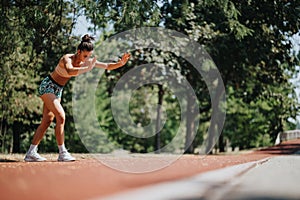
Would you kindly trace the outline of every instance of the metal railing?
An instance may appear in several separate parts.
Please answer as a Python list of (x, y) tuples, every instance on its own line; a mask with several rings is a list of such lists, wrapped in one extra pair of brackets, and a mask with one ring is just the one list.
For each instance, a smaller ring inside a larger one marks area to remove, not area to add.
[(300, 130), (290, 130), (288, 131), (280, 132), (277, 136), (275, 143), (276, 145), (281, 143), (281, 142), (295, 139), (299, 139), (300, 137)]

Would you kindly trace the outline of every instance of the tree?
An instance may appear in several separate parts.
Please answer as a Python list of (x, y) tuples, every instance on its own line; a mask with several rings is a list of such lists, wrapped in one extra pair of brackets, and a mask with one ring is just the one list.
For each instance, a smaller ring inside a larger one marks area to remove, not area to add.
[[(282, 105), (288, 103), (281, 112), (286, 114), (278, 114), (271, 117), (264, 112), (265, 120), (260, 118), (265, 124), (274, 123), (278, 124), (274, 126), (268, 126), (267, 131), (273, 140), (277, 132), (283, 129), (282, 123), (287, 120), (287, 116), (295, 117), (297, 110), (297, 101), (291, 95), (293, 86), (289, 83), (290, 75), (295, 73), (295, 56), (290, 52), (291, 44), (288, 37), (298, 32), (299, 28), (299, 12), (295, 12), (299, 7), (299, 1), (232, 1), (226, 0), (204, 1), (164, 1), (163, 12), (163, 21), (165, 26), (185, 33), (205, 46), (221, 72), (225, 84), (228, 88), (232, 87), (235, 91), (229, 94), (244, 101), (238, 101), (236, 107), (240, 103), (253, 104), (262, 100), (270, 105), (273, 112), (278, 108), (272, 102), (272, 94), (278, 97), (276, 88), (280, 87), (289, 92), (279, 93), (285, 97), (281, 97)], [(226, 119), (229, 124), (234, 124), (234, 118), (230, 119), (230, 115)], [(251, 129), (252, 134), (256, 133), (255, 126), (246, 128)], [(221, 134), (220, 141), (222, 146), (223, 138), (226, 134)], [(236, 130), (236, 127), (225, 126), (228, 129)], [(184, 70), (188, 69), (186, 65), (182, 65)], [(202, 91), (200, 88), (206, 87), (203, 85), (197, 90)], [(250, 144), (246, 144), (245, 148), (250, 146)], [(243, 141), (239, 145), (244, 146)], [(231, 102), (231, 97), (227, 99)], [(229, 101), (229, 105), (233, 106)], [(254, 117), (253, 112), (251, 116)]]

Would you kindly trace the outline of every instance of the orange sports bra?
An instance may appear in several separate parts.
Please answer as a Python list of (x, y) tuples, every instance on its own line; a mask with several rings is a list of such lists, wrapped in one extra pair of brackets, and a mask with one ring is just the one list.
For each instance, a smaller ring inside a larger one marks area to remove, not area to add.
[(55, 69), (56, 73), (60, 76), (65, 78), (69, 78), (73, 76), (71, 75), (70, 75), (64, 67), (62, 67), (58, 64)]

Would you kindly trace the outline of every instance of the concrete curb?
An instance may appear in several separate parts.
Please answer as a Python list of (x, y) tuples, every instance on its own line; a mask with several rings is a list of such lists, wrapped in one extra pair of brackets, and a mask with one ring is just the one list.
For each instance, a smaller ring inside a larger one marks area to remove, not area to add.
[[(182, 179), (177, 181), (167, 182), (162, 183), (144, 187), (121, 193), (103, 198), (93, 198), (93, 200), (138, 200), (142, 199), (145, 200), (156, 200), (179, 199), (199, 199), (202, 197), (215, 195), (213, 199), (220, 199), (228, 190), (232, 188), (233, 179), (237, 178), (249, 170), (268, 161), (270, 158), (260, 160), (232, 166), (196, 175), (190, 178)], [(216, 194), (211, 192), (216, 189), (221, 190)]]
[[(228, 188), (227, 192), (222, 194), (222, 198), (218, 198), (219, 199), (245, 200), (254, 199), (272, 199), (299, 200), (300, 194), (299, 187), (300, 173), (299, 169), (300, 165), (300, 159), (299, 155), (295, 154), (287, 155), (277, 156), (273, 157), (267, 162), (260, 166), (250, 170), (231, 182), (232, 187)], [(219, 193), (218, 189), (215, 193)], [(208, 198), (216, 200), (216, 198)]]

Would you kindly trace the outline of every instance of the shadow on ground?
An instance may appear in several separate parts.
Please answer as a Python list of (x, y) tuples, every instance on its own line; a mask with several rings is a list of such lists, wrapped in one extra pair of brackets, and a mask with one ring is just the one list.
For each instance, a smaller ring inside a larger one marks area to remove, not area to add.
[(7, 159), (3, 158), (5, 159), (1, 158), (0, 159), (0, 163), (3, 162), (20, 162), (17, 160)]

